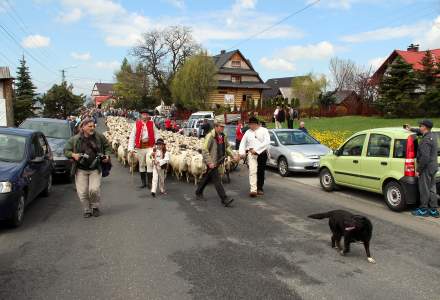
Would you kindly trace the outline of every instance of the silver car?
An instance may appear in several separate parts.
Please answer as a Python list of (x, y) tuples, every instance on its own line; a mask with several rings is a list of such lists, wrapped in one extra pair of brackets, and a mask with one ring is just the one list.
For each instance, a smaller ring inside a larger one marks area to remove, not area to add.
[(267, 163), (268, 166), (277, 167), (281, 176), (287, 176), (291, 172), (318, 172), (320, 157), (333, 152), (331, 149), (319, 143), (318, 141), (308, 134), (296, 129), (274, 129), (269, 131), (271, 142), (269, 149), (269, 155)]

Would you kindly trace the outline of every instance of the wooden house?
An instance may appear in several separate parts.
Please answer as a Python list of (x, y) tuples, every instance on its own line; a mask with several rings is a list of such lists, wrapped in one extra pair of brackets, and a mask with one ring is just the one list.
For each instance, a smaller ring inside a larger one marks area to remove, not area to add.
[(105, 102), (109, 100), (113, 100), (114, 93), (113, 88), (114, 83), (95, 83), (91, 94), (93, 104), (94, 102), (96, 107), (101, 107), (101, 105)]
[(266, 85), (255, 70), (250, 61), (238, 50), (227, 52), (222, 50), (220, 54), (213, 56), (214, 61), (217, 67), (218, 71), (215, 77), (218, 83), (217, 89), (210, 94), (208, 102), (208, 105), (213, 108), (217, 106), (221, 106), (228, 105), (232, 107), (235, 106), (241, 110), (245, 110), (250, 107), (251, 101), (256, 106), (262, 98), (262, 94), (265, 89), (269, 89), (270, 87)]
[(14, 78), (10, 74), (9, 67), (0, 67), (0, 126), (7, 126), (11, 127), (14, 126), (13, 100), (13, 82)]

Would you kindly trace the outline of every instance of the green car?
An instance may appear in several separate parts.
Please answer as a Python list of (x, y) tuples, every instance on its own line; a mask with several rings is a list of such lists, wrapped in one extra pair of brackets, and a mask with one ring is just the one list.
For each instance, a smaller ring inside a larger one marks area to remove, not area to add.
[[(415, 134), (402, 128), (379, 128), (359, 132), (350, 137), (340, 148), (333, 153), (322, 157), (320, 161), (320, 182), (323, 189), (330, 192), (336, 189), (339, 185), (383, 194), (386, 203), (392, 211), (403, 211), (408, 204), (417, 204), (419, 200), (417, 178), (415, 174), (415, 158), (417, 154), (418, 138)], [(437, 192), (440, 192), (440, 167), (436, 177)], [(433, 128), (433, 131), (436, 135), (440, 146), (440, 129)]]

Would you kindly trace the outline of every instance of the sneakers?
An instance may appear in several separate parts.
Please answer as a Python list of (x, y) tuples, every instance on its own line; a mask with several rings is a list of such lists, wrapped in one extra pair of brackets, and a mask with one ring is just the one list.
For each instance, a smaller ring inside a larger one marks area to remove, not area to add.
[(424, 208), (418, 208), (410, 213), (412, 213), (412, 215), (422, 217), (427, 217), (429, 216), (428, 209)]
[(434, 208), (433, 209), (429, 209), (429, 215), (432, 217), (436, 218), (440, 218), (440, 214), (438, 210), (439, 209)]
[(156, 196), (156, 195), (153, 191), (151, 194), (153, 198)]

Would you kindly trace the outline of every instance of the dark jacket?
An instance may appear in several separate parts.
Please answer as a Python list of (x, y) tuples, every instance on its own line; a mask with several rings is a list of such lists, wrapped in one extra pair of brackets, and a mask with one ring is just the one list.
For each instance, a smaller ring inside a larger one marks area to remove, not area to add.
[(307, 134), (308, 134), (308, 130), (304, 127), (303, 128), (299, 127), (298, 129), (302, 131)]
[[(77, 134), (69, 139), (65, 146), (64, 150), (64, 154), (67, 158), (72, 159), (72, 153), (78, 153), (79, 149), (81, 149), (81, 135)], [(100, 153), (109, 156), (111, 153), (111, 147), (108, 141), (101, 133), (95, 132), (96, 142)], [(75, 160), (72, 165), (72, 171), (71, 169), (72, 176), (76, 174), (77, 167), (77, 163)], [(100, 163), (97, 168), (100, 172), (102, 171)]]
[[(430, 174), (435, 174), (438, 170), (438, 149), (437, 138), (434, 133), (429, 132), (423, 136), (419, 144), (417, 151), (417, 172), (421, 173), (422, 172), (427, 172)], [(410, 130), (421, 136), (420, 130), (416, 129)]]
[(276, 120), (281, 123), (285, 122), (286, 118), (285, 111), (284, 109), (280, 109), (278, 112), (278, 114), (276, 116)]

